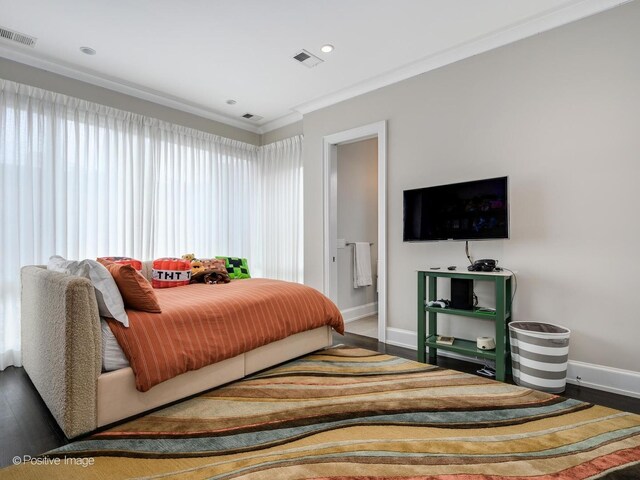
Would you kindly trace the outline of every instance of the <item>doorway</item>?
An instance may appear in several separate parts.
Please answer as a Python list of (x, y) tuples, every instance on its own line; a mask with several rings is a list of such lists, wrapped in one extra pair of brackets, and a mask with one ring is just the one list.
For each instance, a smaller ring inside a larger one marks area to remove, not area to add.
[[(386, 309), (386, 122), (382, 121), (324, 137), (324, 162), (325, 230), (324, 293), (335, 302), (343, 313), (347, 331), (376, 338), (383, 343), (386, 339), (387, 314)], [(365, 257), (368, 261), (371, 273), (370, 282), (355, 274), (367, 271), (366, 265), (361, 265)], [(358, 247), (358, 271), (355, 265), (356, 245), (359, 241), (364, 245)]]

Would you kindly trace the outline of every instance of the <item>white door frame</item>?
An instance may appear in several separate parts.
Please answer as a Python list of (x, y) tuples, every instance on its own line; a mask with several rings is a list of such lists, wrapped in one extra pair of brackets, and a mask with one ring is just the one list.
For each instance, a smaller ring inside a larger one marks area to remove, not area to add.
[(378, 233), (377, 237), (378, 249), (378, 341), (386, 342), (387, 307), (387, 289), (386, 276), (387, 268), (386, 225), (387, 221), (386, 208), (386, 168), (387, 164), (386, 131), (386, 120), (325, 136), (323, 140), (323, 167), (324, 177), (323, 181), (324, 199), (324, 294), (337, 303), (337, 145), (345, 144), (376, 137), (378, 142)]

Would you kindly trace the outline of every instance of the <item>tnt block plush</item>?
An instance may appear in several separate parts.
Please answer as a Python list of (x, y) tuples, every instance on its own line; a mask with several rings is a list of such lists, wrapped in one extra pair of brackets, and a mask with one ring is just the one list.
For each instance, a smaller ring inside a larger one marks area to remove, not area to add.
[(153, 260), (152, 283), (153, 288), (167, 288), (188, 285), (191, 278), (191, 262), (185, 259), (168, 257), (159, 259)]

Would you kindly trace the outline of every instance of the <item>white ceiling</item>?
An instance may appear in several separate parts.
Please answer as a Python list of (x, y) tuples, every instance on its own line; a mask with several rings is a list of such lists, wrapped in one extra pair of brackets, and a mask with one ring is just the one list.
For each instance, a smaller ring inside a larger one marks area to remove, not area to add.
[[(135, 0), (0, 0), (0, 26), (38, 37), (34, 49), (0, 39), (0, 55), (261, 133), (299, 118), (300, 114), (399, 80), (623, 3), (617, 0)], [(302, 47), (326, 61), (311, 70), (294, 61), (291, 57)], [(258, 123), (239, 118), (247, 111), (265, 117)], [(331, 42), (336, 48), (330, 55), (320, 52), (321, 45)], [(98, 55), (88, 56), (78, 50), (82, 45), (94, 48)], [(238, 101), (233, 107), (224, 103), (230, 98)]]

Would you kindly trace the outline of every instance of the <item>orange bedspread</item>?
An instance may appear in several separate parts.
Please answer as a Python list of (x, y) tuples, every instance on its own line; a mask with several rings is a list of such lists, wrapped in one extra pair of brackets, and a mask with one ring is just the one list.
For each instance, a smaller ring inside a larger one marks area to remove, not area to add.
[(342, 316), (333, 302), (316, 290), (300, 284), (266, 279), (244, 279), (221, 285), (194, 284), (186, 286), (155, 290), (163, 313), (158, 314), (127, 310), (130, 326), (126, 328), (116, 321), (109, 320), (109, 325), (128, 359), (136, 377), (136, 389), (146, 391), (155, 385), (185, 372), (224, 360), (293, 334), (330, 324), (339, 334), (344, 332)]

